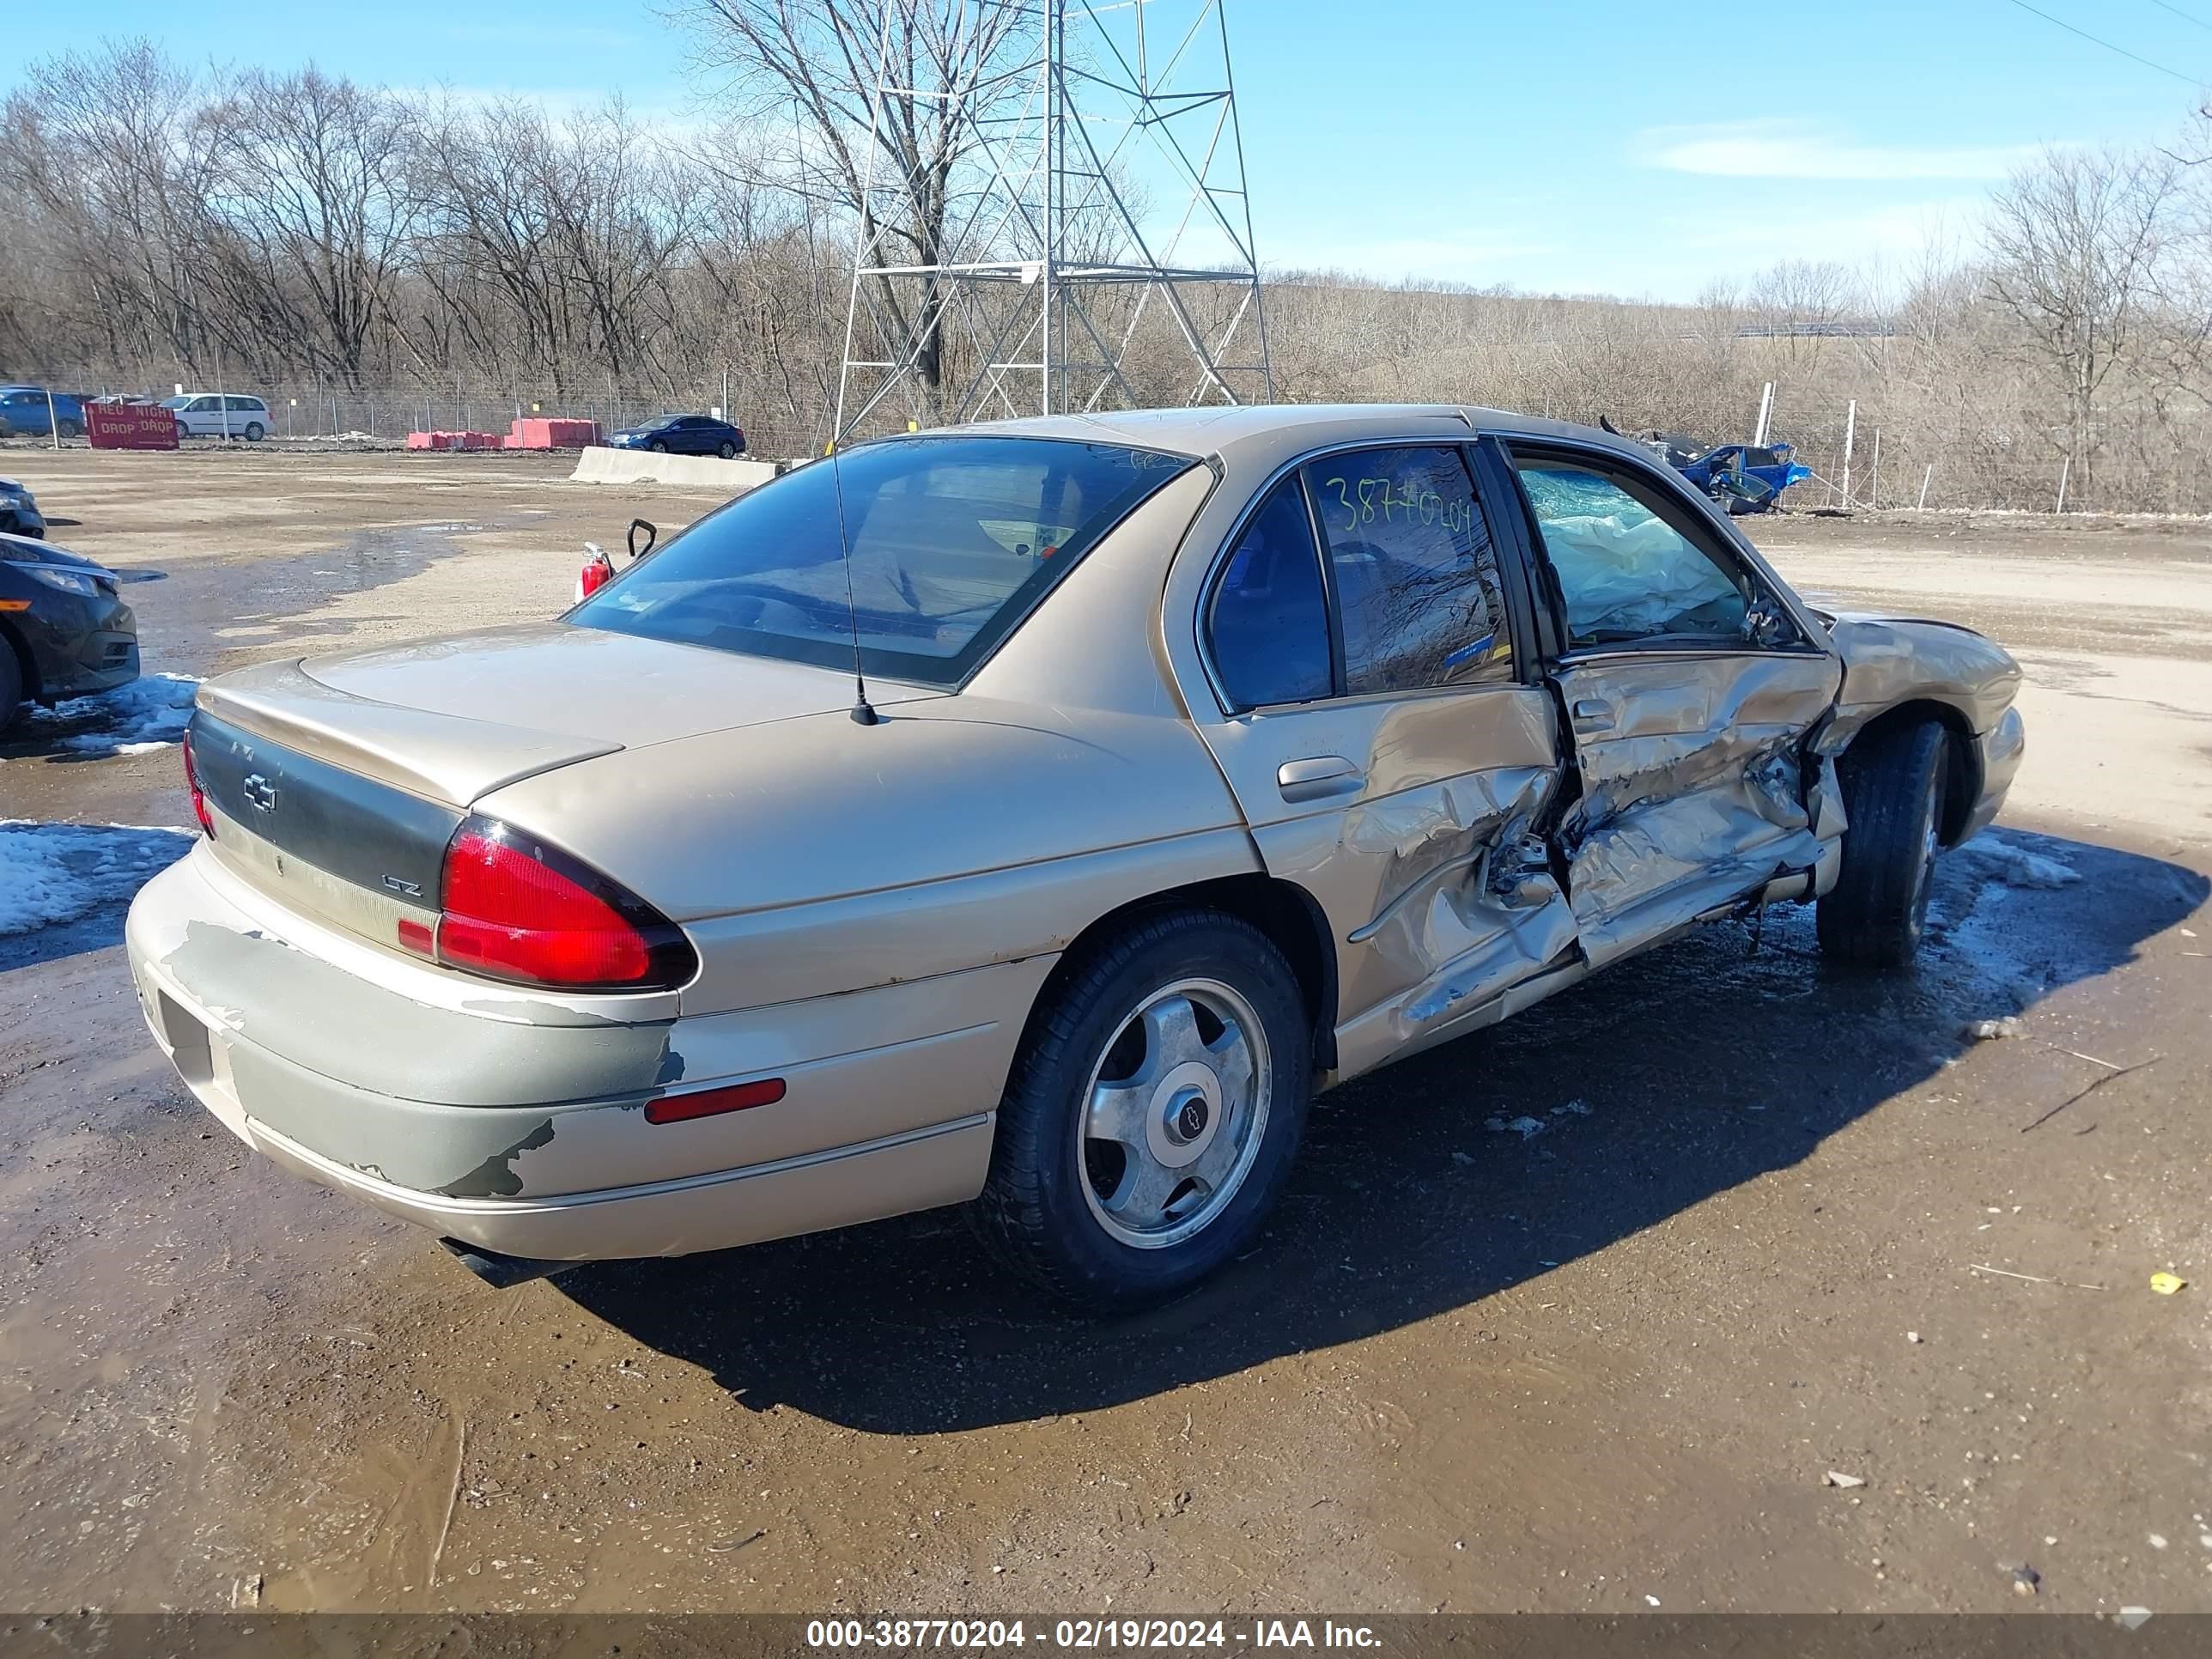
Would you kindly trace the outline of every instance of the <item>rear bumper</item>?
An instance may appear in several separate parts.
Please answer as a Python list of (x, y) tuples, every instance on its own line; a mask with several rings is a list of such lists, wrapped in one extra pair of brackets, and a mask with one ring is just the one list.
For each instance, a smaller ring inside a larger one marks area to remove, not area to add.
[[(1036, 985), (1050, 965), (1012, 964), (866, 993), (728, 1014), (623, 1024), (529, 997), (500, 1001), (483, 984), (345, 941), (248, 888), (204, 845), (142, 890), (125, 930), (131, 966), (149, 1031), (199, 1102), (240, 1139), (287, 1168), (442, 1236), (505, 1255), (562, 1261), (689, 1254), (855, 1223), (973, 1198), (987, 1172), (996, 1103)], [(652, 1098), (767, 1075), (787, 1079), (787, 1097), (773, 1105), (680, 1122), (651, 1124), (642, 1109)]]
[(1975, 738), (1975, 774), (1980, 781), (1979, 793), (1953, 844), (1961, 843), (1988, 826), (1996, 817), (2021, 763), (2025, 745), (2024, 724), (2017, 708), (2009, 707), (1991, 731)]
[(964, 1200), (979, 1192), (989, 1158), (993, 1120), (988, 1114), (904, 1135), (773, 1163), (661, 1182), (537, 1199), (459, 1199), (416, 1191), (345, 1168), (250, 1119), (233, 1127), (251, 1146), (293, 1171), (448, 1238), (508, 1256), (565, 1261), (686, 1255), (830, 1229)]

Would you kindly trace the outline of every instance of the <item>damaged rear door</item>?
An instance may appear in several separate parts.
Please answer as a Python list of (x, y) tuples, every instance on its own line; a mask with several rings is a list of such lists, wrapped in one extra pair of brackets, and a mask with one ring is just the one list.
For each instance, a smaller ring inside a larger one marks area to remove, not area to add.
[(1494, 483), (1516, 494), (1547, 616), (1542, 619), (1550, 678), (1565, 720), (1578, 792), (1553, 829), (1583, 949), (1594, 967), (1623, 956), (1719, 907), (1816, 867), (1842, 833), (1832, 769), (1804, 753), (1806, 735), (1832, 708), (1842, 678), (1836, 657), (1799, 620), (1772, 584), (1667, 480), (1610, 452), (1517, 440)]
[(1238, 799), (1268, 872), (1304, 889), (1324, 912), (1337, 951), (1339, 1073), (1346, 1075), (1468, 1026), (1507, 990), (1571, 953), (1576, 927), (1534, 830), (1553, 799), (1562, 773), (1558, 721), (1534, 663), (1525, 606), (1509, 605), (1498, 556), (1461, 445), (1405, 443), (1334, 451), (1273, 479), (1232, 534), (1207, 590), (1199, 629), (1208, 670), (1226, 714), (1193, 714)]

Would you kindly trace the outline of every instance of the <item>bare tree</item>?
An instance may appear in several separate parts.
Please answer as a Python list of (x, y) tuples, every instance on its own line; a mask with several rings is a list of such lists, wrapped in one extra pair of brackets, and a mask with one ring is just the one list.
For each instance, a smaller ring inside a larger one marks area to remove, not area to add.
[(2143, 325), (2175, 201), (2177, 163), (2162, 151), (2124, 155), (2107, 150), (2052, 150), (2016, 173), (1996, 198), (1985, 236), (1991, 295), (2021, 334), (2027, 354), (2059, 383), (2063, 406), (2063, 447), (2075, 479), (2087, 488), (2098, 445), (2097, 419), (2100, 394)]
[(0, 153), (0, 183), (17, 203), (35, 210), (59, 246), (71, 277), (87, 285), (113, 346), (159, 350), (179, 365), (197, 362), (207, 343), (207, 331), (194, 280), (197, 261), (205, 245), (215, 129), (205, 118), (205, 89), (199, 79), (166, 58), (149, 40), (136, 39), (108, 43), (89, 54), (68, 53), (35, 64), (0, 113), (8, 142)]
[(413, 172), (413, 113), (392, 95), (330, 77), (311, 67), (281, 77), (258, 70), (244, 74), (212, 114), (226, 138), (216, 161), (221, 194), (214, 204), (273, 295), (296, 295), (310, 324), (311, 350), (320, 363), (356, 384), (422, 207)]
[[(1024, 0), (678, 0), (678, 9), (696, 25), (699, 66), (725, 87), (732, 114), (745, 121), (798, 123), (791, 182), (842, 207), (858, 223), (858, 246), (866, 248), (879, 230), (917, 266), (942, 264), (953, 234), (962, 170), (980, 145), (976, 117), (1019, 94), (1000, 73), (1036, 12)], [(878, 279), (874, 294), (890, 334), (920, 341), (915, 368), (932, 398), (942, 388), (945, 292), (931, 280), (912, 299), (888, 279)], [(898, 91), (873, 108), (879, 72)], [(890, 194), (868, 185), (887, 176), (904, 187)], [(899, 204), (882, 219), (888, 199)]]

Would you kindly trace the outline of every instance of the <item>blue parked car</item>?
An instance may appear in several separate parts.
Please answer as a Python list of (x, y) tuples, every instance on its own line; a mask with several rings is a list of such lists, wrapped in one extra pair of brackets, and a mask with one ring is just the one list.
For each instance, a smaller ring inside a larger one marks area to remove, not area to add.
[(49, 412), (49, 393), (43, 388), (19, 386), (0, 387), (0, 435), (52, 435), (57, 428), (64, 440), (81, 436), (86, 429), (86, 417), (82, 404), (74, 397), (58, 392), (51, 394), (51, 416)]
[(743, 454), (747, 446), (742, 429), (729, 422), (702, 415), (665, 415), (609, 435), (605, 441), (608, 447), (684, 455), (718, 456), (726, 459)]

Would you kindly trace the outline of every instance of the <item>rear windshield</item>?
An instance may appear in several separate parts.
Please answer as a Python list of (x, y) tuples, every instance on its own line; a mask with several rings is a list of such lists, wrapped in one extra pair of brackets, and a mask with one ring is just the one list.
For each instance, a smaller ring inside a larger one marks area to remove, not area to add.
[[(816, 462), (730, 502), (618, 576), (568, 615), (580, 625), (758, 655), (848, 667), (855, 650), (867, 672), (927, 684), (955, 684), (1024, 617), (1057, 580), (1131, 509), (1193, 464), (1188, 458), (1104, 444), (1010, 436), (889, 439), (846, 451), (835, 463)], [(841, 558), (839, 488), (851, 559)]]

